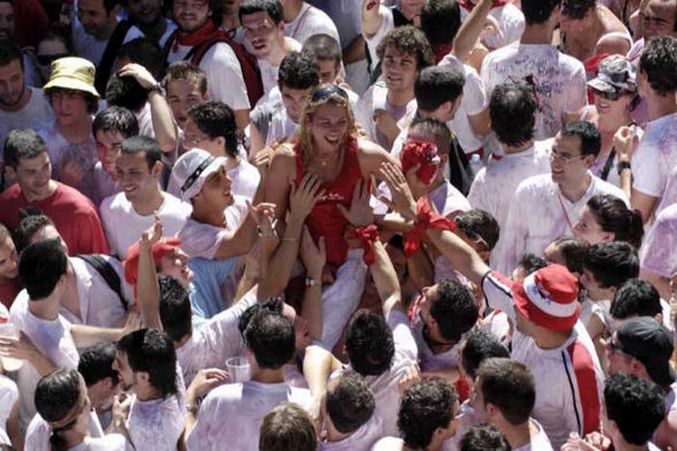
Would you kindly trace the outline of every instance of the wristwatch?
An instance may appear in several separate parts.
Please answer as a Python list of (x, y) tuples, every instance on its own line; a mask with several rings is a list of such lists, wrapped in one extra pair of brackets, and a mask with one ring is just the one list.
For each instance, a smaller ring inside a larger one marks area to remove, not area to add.
[(627, 161), (620, 161), (617, 166), (618, 174), (620, 175), (623, 170), (627, 169), (631, 170), (631, 163)]
[(148, 89), (149, 94), (154, 91), (157, 92), (162, 95), (163, 91), (162, 84), (158, 82), (157, 82), (149, 88)]
[(307, 277), (305, 280), (305, 286), (308, 287), (319, 285), (319, 282), (313, 278)]

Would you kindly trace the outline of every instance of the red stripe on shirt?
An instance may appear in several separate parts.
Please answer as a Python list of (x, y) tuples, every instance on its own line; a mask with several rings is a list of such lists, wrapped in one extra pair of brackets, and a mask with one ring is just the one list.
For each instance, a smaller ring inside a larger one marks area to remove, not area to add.
[(583, 435), (599, 430), (600, 424), (600, 402), (594, 363), (589, 351), (583, 344), (577, 340), (567, 348), (574, 370), (576, 377), (579, 397), (581, 405), (583, 417)]

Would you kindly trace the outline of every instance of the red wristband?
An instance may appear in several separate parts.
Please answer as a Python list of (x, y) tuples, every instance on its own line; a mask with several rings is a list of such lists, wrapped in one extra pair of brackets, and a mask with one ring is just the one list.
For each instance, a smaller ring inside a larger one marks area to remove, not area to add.
[(370, 265), (374, 263), (376, 258), (374, 246), (375, 241), (380, 238), (378, 227), (374, 224), (370, 224), (372, 225), (357, 227), (353, 229), (355, 235), (360, 241), (364, 250), (363, 260), (365, 264)]
[(417, 203), (417, 212), (415, 228), (407, 234), (405, 241), (405, 255), (409, 256), (417, 252), (420, 247), (424, 232), (428, 229), (448, 230), (452, 232), (456, 230), (456, 224), (447, 218), (433, 211), (427, 197), (421, 197)]

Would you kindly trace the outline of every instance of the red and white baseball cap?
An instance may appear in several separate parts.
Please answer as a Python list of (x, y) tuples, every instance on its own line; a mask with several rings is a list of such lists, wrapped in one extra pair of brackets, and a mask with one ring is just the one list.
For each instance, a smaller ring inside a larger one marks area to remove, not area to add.
[(566, 267), (556, 264), (551, 264), (531, 274), (522, 280), (515, 281), (513, 285), (513, 296), (516, 308), (521, 315), (538, 326), (553, 330), (563, 331), (573, 328), (580, 314), (581, 305), (578, 301), (578, 279)]

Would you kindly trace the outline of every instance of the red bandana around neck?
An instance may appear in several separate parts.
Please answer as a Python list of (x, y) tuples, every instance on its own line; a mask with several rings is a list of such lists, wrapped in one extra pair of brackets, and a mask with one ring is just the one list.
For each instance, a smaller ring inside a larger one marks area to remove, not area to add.
[[(463, 8), (469, 12), (473, 10), (475, 6), (471, 1), (472, 0), (460, 0), (459, 4)], [(495, 8), (503, 6), (510, 2), (507, 0), (494, 0), (492, 4), (492, 9)]]
[(175, 46), (179, 45), (192, 47), (201, 43), (209, 39), (215, 35), (222, 33), (215, 25), (212, 20), (208, 19), (201, 27), (189, 33), (185, 34), (178, 32), (176, 34)]

